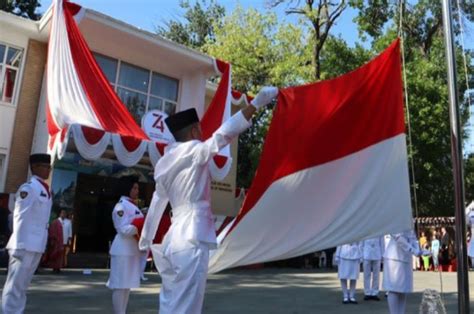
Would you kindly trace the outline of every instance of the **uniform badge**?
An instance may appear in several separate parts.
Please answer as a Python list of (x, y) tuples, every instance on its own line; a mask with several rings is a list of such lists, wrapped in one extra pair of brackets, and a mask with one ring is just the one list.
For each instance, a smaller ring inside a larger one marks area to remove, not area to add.
[(140, 213), (137, 209), (135, 212), (136, 215), (139, 215)]
[(20, 195), (21, 199), (24, 199), (28, 196), (28, 192), (24, 191), (20, 191)]
[(43, 191), (41, 191), (40, 196), (45, 197), (47, 197), (47, 193), (46, 195)]
[(122, 210), (118, 210), (120, 211), (117, 211), (118, 216), (121, 217), (124, 215), (124, 211)]

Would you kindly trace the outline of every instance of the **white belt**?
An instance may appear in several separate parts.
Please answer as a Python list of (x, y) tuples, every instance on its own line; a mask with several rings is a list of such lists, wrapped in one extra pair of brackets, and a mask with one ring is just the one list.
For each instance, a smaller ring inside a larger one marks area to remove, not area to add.
[(172, 208), (172, 219), (175, 219), (180, 216), (183, 215), (193, 212), (198, 214), (199, 216), (199, 213), (205, 213), (205, 215), (208, 215), (209, 211), (210, 205), (209, 201), (197, 201), (199, 202), (181, 204), (181, 205), (174, 208)]

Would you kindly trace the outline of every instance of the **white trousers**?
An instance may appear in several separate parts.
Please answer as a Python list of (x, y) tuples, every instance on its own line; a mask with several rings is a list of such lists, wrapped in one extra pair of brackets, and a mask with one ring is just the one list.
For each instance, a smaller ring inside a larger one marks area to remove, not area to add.
[(381, 260), (363, 260), (364, 282), (364, 294), (367, 296), (377, 296), (379, 292), (379, 286), (380, 288), (379, 281), (381, 264)]
[(35, 252), (31, 252), (23, 250), (19, 250), (20, 257), (19, 258), (11, 256), (11, 251), (9, 251), (10, 255), (8, 273), (3, 290), (2, 299), (2, 308), (4, 314), (20, 314), (24, 312), (26, 301), (26, 293), (29, 285), (40, 261), (42, 254)]
[(387, 296), (389, 309), (390, 314), (405, 314), (406, 312), (407, 293), (401, 293), (389, 291)]
[(130, 293), (130, 289), (113, 289), (112, 296), (112, 302), (113, 306), (114, 314), (126, 314), (126, 311), (128, 303)]
[(159, 314), (196, 314), (201, 313), (204, 297), (207, 276), (209, 257), (209, 247), (204, 244), (200, 244), (194, 247), (173, 253), (162, 254), (161, 250), (155, 250), (152, 248), (156, 265), (160, 273), (162, 280), (162, 287), (160, 293), (160, 305)]

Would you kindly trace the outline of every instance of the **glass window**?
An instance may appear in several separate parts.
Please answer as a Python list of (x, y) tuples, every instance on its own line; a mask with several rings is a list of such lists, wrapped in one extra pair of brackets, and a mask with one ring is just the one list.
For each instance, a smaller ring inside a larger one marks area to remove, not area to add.
[(115, 84), (116, 75), (117, 71), (117, 67), (118, 61), (115, 59), (110, 58), (99, 54), (94, 54), (94, 56), (99, 66), (102, 70), (109, 81), (113, 84)]
[(135, 91), (130, 91), (124, 88), (118, 88), (117, 91), (118, 96), (119, 96), (124, 104), (125, 104), (137, 123), (140, 125), (141, 123), (141, 119), (145, 112), (146, 108), (146, 95), (141, 93), (133, 92)]
[(158, 110), (163, 111), (163, 102), (161, 99), (153, 97), (150, 97), (149, 101), (148, 110)]
[(165, 110), (164, 110), (168, 115), (172, 115), (176, 113), (176, 104), (171, 102), (168, 102), (168, 100), (165, 104)]
[(22, 55), (22, 51), (21, 50), (10, 47), (8, 49), (7, 55), (6, 64), (9, 65), (16, 67), (19, 67), (21, 62)]
[(6, 46), (1, 44), (0, 45), (0, 63), (3, 63), (4, 59), (4, 55), (6, 50)]
[(151, 94), (165, 98), (170, 100), (177, 101), (178, 93), (178, 80), (156, 73), (153, 73), (151, 89)]
[(120, 67), (119, 80), (118, 84), (124, 87), (127, 87), (139, 91), (148, 92), (149, 71), (142, 68), (137, 67), (124, 62), (122, 62)]
[(12, 103), (14, 90), (16, 79), (17, 74), (17, 70), (9, 68), (5, 68), (5, 74), (3, 82), (2, 93), (2, 100), (3, 102)]

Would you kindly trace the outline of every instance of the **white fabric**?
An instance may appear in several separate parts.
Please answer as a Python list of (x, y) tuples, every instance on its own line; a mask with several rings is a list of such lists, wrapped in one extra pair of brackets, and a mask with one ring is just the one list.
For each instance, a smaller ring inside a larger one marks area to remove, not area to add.
[(237, 135), (251, 125), (240, 112), (225, 122), (206, 142), (192, 141), (181, 143), (174, 143), (166, 148), (166, 153), (158, 162), (155, 168), (156, 189), (146, 218), (141, 237), (145, 241), (150, 243), (154, 237), (163, 212), (169, 199), (173, 210), (173, 219), (172, 224), (163, 241), (164, 246), (170, 245), (174, 251), (202, 242), (215, 247), (216, 239), (213, 217), (210, 208), (210, 180), (208, 164), (221, 148), (229, 144)]
[(355, 260), (360, 261), (362, 258), (362, 253), (360, 243), (355, 242), (355, 243), (341, 245), (336, 248), (335, 256), (336, 254), (336, 260), (342, 259)]
[(260, 108), (270, 103), (278, 94), (278, 88), (271, 86), (266, 86), (262, 88), (251, 102), (251, 104), (257, 108)]
[(405, 262), (410, 263), (412, 262), (412, 255), (420, 256), (422, 252), (415, 234), (412, 230), (397, 234), (392, 234), (385, 250), (384, 255), (384, 260), (387, 259), (396, 260)]
[(147, 144), (148, 148), (148, 154), (150, 158), (150, 161), (153, 167), (155, 167), (155, 166), (158, 161), (162, 156), (156, 146), (155, 142), (151, 141), (150, 140)]
[(128, 303), (130, 293), (130, 289), (114, 289), (112, 293), (112, 301), (114, 314), (126, 314), (126, 311)]
[(83, 125), (99, 129), (102, 129), (79, 79), (71, 53), (64, 14), (63, 11), (62, 0), (54, 0), (54, 6), (51, 29), (49, 40), (47, 70), (47, 93), (50, 111), (57, 126), (61, 129), (68, 125), (78, 122)]
[(364, 294), (367, 296), (377, 296), (379, 292), (379, 288), (380, 286), (379, 281), (381, 264), (381, 260), (372, 260), (364, 259), (363, 263), (364, 283)]
[(111, 264), (109, 278), (106, 285), (109, 289), (125, 289), (140, 288), (140, 277), (142, 273), (141, 264), (141, 255), (123, 256), (111, 255)]
[(383, 282), (383, 290), (404, 293), (409, 293), (413, 292), (413, 271), (411, 262), (405, 262), (396, 260), (388, 259), (384, 259)]
[(209, 257), (209, 249), (207, 245), (201, 243), (193, 247), (177, 252), (172, 252), (168, 250), (163, 253), (159, 245), (152, 245), (152, 251), (153, 257), (162, 279), (162, 287), (160, 293), (160, 303), (159, 314), (188, 314), (201, 313), (205, 290)]
[(233, 159), (230, 156), (230, 149), (228, 153), (225, 153), (226, 149), (224, 149), (222, 153), (222, 155), (226, 156), (227, 158), (226, 162), (222, 168), (217, 167), (216, 163), (212, 160), (209, 164), (209, 169), (212, 180), (221, 181), (228, 175), (231, 168)]
[(389, 292), (387, 297), (388, 301), (389, 310), (390, 314), (405, 314), (406, 312), (406, 306), (407, 296), (405, 293), (401, 293)]
[(469, 227), (470, 225), (471, 229), (471, 240), (469, 244), (468, 251), (468, 256), (473, 257), (474, 257), (474, 242), (472, 239), (474, 235), (474, 201), (470, 203), (470, 204), (466, 209), (467, 215), (466, 220)]
[[(13, 214), (13, 232), (6, 246), (7, 249), (24, 249), (31, 252), (43, 253), (45, 249), (48, 235), (48, 226), (52, 203), (52, 197), (48, 197), (48, 192), (44, 186), (40, 183), (40, 178), (33, 176), (30, 181), (22, 185), (19, 189), (16, 195), (15, 207)], [(26, 197), (22, 198), (21, 196), (26, 194)]]
[(76, 124), (72, 126), (72, 132), (74, 140), (75, 145), (79, 153), (84, 159), (91, 160), (95, 160), (99, 159), (106, 150), (110, 143), (111, 137), (111, 133), (105, 132), (102, 138), (98, 142), (94, 144), (90, 144), (85, 137), (81, 126)]
[[(210, 272), (214, 273), (226, 268), (288, 258), (367, 238), (410, 229), (412, 225), (411, 206), (408, 175), (405, 135), (399, 135), (342, 158), (325, 164), (300, 171), (277, 180), (270, 186), (256, 204), (227, 236), (212, 256), (210, 262)], [(380, 173), (384, 173), (386, 180), (381, 184)]]
[(115, 154), (118, 161), (123, 165), (129, 167), (136, 165), (140, 161), (148, 146), (147, 141), (141, 141), (140, 145), (135, 150), (131, 152), (127, 150), (123, 143), (120, 135), (116, 134), (112, 134), (112, 142)]
[(10, 256), (7, 277), (3, 288), (2, 301), (2, 309), (4, 314), (23, 314), (26, 303), (26, 293), (29, 285), (40, 261), (42, 254), (35, 252), (31, 252), (24, 250), (19, 250), (17, 257)]
[(72, 237), (72, 227), (71, 220), (66, 218), (64, 219), (58, 218), (62, 225), (63, 235), (63, 244), (66, 245), (69, 243), (69, 239), (73, 238)]
[(113, 225), (117, 232), (110, 249), (110, 255), (127, 256), (139, 256), (140, 252), (138, 248), (138, 243), (135, 237), (137, 230), (135, 226), (131, 224), (135, 218), (143, 217), (143, 215), (136, 205), (132, 203), (128, 197), (122, 196), (114, 208), (112, 214)]
[(340, 259), (338, 263), (338, 279), (345, 279), (356, 280), (359, 278), (360, 268), (360, 261), (358, 260)]
[(383, 236), (375, 238), (367, 239), (361, 242), (361, 246), (362, 246), (361, 250), (363, 255), (363, 259), (366, 260), (376, 260), (381, 261), (383, 256), (385, 244), (384, 246), (384, 237), (381, 237)]

